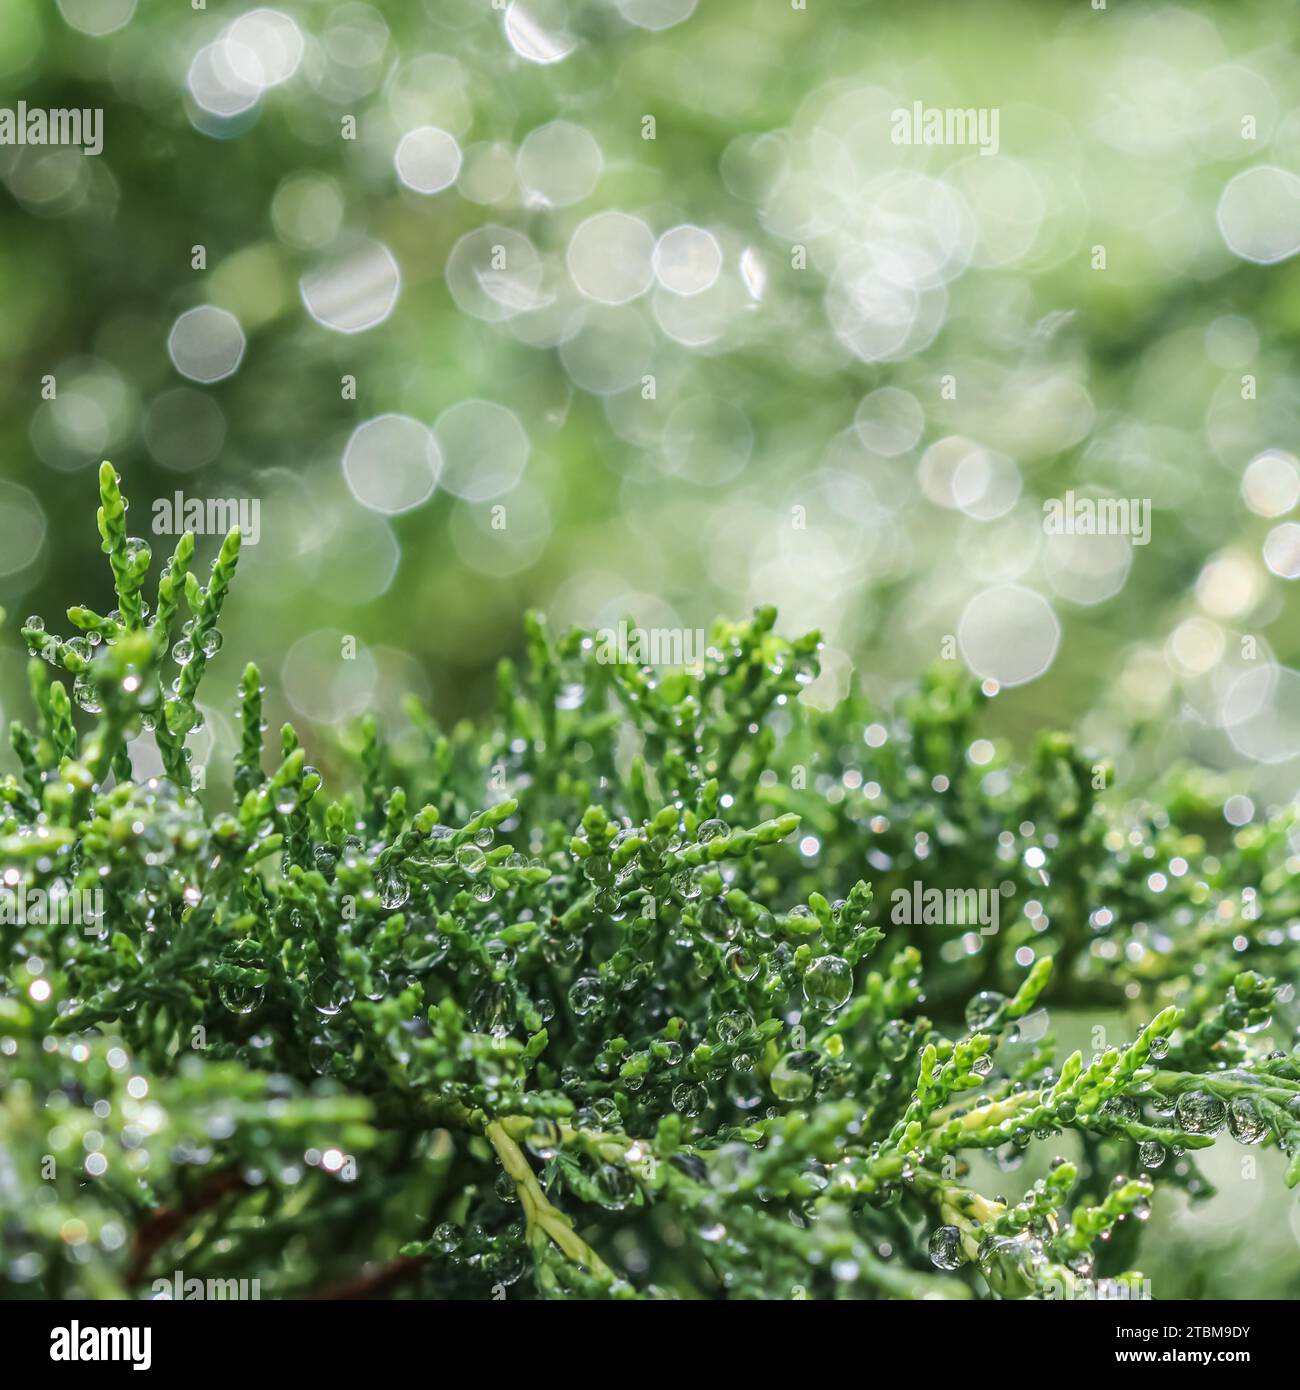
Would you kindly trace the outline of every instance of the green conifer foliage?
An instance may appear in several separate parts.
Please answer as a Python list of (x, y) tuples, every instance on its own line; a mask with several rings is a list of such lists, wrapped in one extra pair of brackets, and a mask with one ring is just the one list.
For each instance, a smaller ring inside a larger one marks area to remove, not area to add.
[[(1139, 1235), (1158, 1240), (1157, 1184), (1205, 1195), (1194, 1152), (1223, 1139), (1283, 1150), (1288, 1184), (1300, 1181), (1300, 1053), (1275, 1047), (1300, 956), (1290, 814), (1232, 832), (1189, 781), (1163, 806), (1117, 799), (1068, 737), (1044, 738), (1027, 767), (970, 759), (983, 697), (963, 679), (931, 676), (895, 716), (854, 695), (822, 714), (797, 699), (817, 671), (818, 637), (781, 638), (773, 610), (714, 626), (701, 669), (665, 671), (607, 660), (592, 636), (528, 622), (522, 667), (502, 664), (493, 717), (444, 731), (412, 704), (413, 741), (365, 722), (351, 785), (328, 787), (289, 727), (267, 747), (258, 670), (243, 672), (234, 806), (193, 788), (187, 747), (240, 551), (232, 532), (200, 583), (188, 534), (151, 589), (149, 547), (129, 536), (117, 474), (103, 466), (99, 528), (118, 595), (114, 613), (70, 609), (70, 639), (28, 619), (34, 723), (9, 728), (22, 772), (0, 782), (4, 986), (0, 1001), (0, 1289), (11, 1295), (147, 1296), (154, 1278), (258, 1278), (263, 1297), (380, 1293), (424, 1297), (1074, 1297), (1142, 1286)], [(1069, 1152), (1014, 1197), (988, 1195), (971, 1178), (975, 1150), (1013, 1155), (1034, 1145)], [(1132, 1028), (1088, 1054), (1059, 1055), (1049, 1024), (1056, 1011), (1121, 1010)], [(911, 912), (917, 884), (999, 894), (993, 931)], [(134, 782), (126, 743), (152, 729), (167, 776)], [(88, 899), (103, 910), (71, 922), (62, 907)]]

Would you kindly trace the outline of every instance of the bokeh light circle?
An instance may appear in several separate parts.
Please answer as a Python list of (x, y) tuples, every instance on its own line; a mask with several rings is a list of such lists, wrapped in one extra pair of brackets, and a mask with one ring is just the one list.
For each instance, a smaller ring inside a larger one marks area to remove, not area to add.
[(587, 219), (575, 231), (569, 243), (566, 259), (570, 274), (579, 291), (591, 299), (612, 306), (628, 303), (648, 290), (654, 278), (653, 261), (655, 242), (649, 227), (640, 219), (618, 211), (606, 211)]
[(1270, 531), (1263, 544), (1263, 557), (1266, 565), (1273, 574), (1288, 580), (1300, 579), (1300, 524), (1293, 522), (1285, 522)]
[(661, 237), (653, 249), (653, 267), (656, 278), (665, 289), (682, 296), (695, 296), (710, 288), (717, 280), (722, 267), (722, 251), (715, 237), (708, 230), (689, 224), (673, 227)]
[(401, 285), (400, 272), (391, 251), (380, 242), (367, 240), (320, 263), (300, 279), (300, 294), (309, 314), (324, 327), (345, 334), (363, 332), (386, 320), (396, 304)]
[(226, 434), (225, 416), (220, 406), (212, 396), (190, 387), (178, 387), (161, 394), (150, 404), (144, 422), (144, 438), (150, 453), (161, 466), (179, 472), (195, 469), (212, 462), (220, 453)]
[(57, 0), (58, 9), (68, 26), (89, 37), (98, 38), (114, 32), (126, 25), (133, 17), (138, 0)]
[[(292, 644), (281, 663), (281, 688), (295, 711), (300, 715), (323, 725), (337, 724), (371, 707), (378, 679), (377, 667), (369, 650), (344, 633), (330, 629), (321, 629), (305, 635)], [(345, 658), (345, 650), (352, 654)]]
[(1217, 219), (1221, 234), (1230, 251), (1242, 259), (1261, 264), (1272, 264), (1293, 256), (1300, 248), (1300, 177), (1276, 166), (1262, 165), (1242, 172), (1229, 181), (1219, 201)]
[(698, 0), (617, 0), (619, 10), (625, 20), (638, 27), (653, 31), (662, 31), (683, 22), (693, 14)]
[(246, 347), (245, 336), (237, 318), (228, 311), (213, 305), (203, 305), (182, 313), (177, 319), (168, 338), (168, 352), (177, 371), (192, 380), (206, 384), (221, 380), (233, 374), (238, 369)]
[(527, 61), (541, 65), (549, 65), (562, 61), (573, 52), (577, 41), (567, 27), (568, 15), (564, 0), (512, 0), (505, 12), (503, 23), (506, 38), (516, 53)]
[(1060, 625), (1050, 604), (1038, 593), (1018, 585), (1004, 584), (984, 590), (969, 601), (959, 621), (957, 636), (961, 653), (969, 668), (979, 677), (1012, 688), (1036, 679), (1049, 669), (1058, 651), (1061, 634)]
[(918, 444), (925, 422), (925, 416), (920, 404), (910, 392), (894, 386), (885, 386), (870, 393), (860, 402), (855, 415), (854, 424), (863, 443), (877, 454), (892, 457), (908, 452)]
[(283, 84), (296, 73), (304, 55), (304, 38), (296, 22), (282, 11), (261, 7), (246, 12), (232, 21), (224, 35), (229, 62), (239, 78), (251, 85), (267, 88)]
[(437, 420), (434, 431), (443, 459), (442, 486), (457, 497), (470, 502), (483, 502), (499, 497), (513, 490), (523, 475), (530, 451), (529, 439), (515, 411), (488, 400), (470, 399), (449, 407)]
[(388, 515), (404, 512), (418, 506), (431, 496), (438, 481), (441, 459), (438, 443), (425, 425), (405, 415), (385, 414), (363, 423), (351, 435), (343, 452), (342, 469), (349, 488), (356, 499), (370, 510)]
[(433, 126), (422, 126), (407, 132), (399, 143), (393, 160), (401, 182), (417, 193), (429, 195), (442, 191), (455, 182), (461, 168), (462, 158), (458, 143), (450, 133)]
[(445, 278), (450, 293), (461, 311), (486, 322), (502, 322), (519, 314), (542, 307), (547, 300), (543, 291), (544, 269), (540, 256), (529, 239), (513, 229), (492, 225), (485, 225), (463, 236), (452, 249), (445, 268)]
[(0, 579), (16, 575), (31, 566), (39, 556), (45, 543), (47, 524), (45, 513), (37, 499), (26, 487), (0, 478)]
[(563, 207), (580, 202), (592, 193), (601, 175), (603, 157), (596, 139), (583, 127), (564, 120), (555, 120), (532, 130), (522, 141), (516, 157), (516, 169), (519, 182), (531, 202), (540, 206)]
[(1300, 468), (1294, 455), (1278, 450), (1269, 450), (1256, 456), (1247, 467), (1243, 476), (1241, 491), (1247, 506), (1259, 516), (1276, 517), (1291, 511), (1300, 499)]
[(1235, 679), (1224, 696), (1221, 712), (1221, 722), (1234, 748), (1244, 757), (1265, 765), (1284, 763), (1300, 754), (1300, 673), (1270, 663), (1245, 672)]

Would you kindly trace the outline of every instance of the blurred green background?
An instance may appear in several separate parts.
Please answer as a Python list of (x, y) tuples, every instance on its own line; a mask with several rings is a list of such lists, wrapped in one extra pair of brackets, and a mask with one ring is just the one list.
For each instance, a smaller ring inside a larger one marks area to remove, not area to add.
[[(151, 0), (6, 0), (0, 31), (0, 106), (102, 108), (104, 149), (0, 145), (0, 593), (12, 618), (111, 601), (93, 530), (94, 465), (113, 460), (156, 556), (175, 543), (152, 529), (157, 499), (256, 501), (260, 535), (245, 551), (195, 750), (220, 785), (237, 671), (257, 658), (271, 683), (270, 719), (293, 718), (327, 769), (326, 731), (416, 691), (444, 718), (479, 709), (530, 605), (567, 624), (695, 628), (763, 602), (780, 605), (784, 630), (823, 629), (828, 672), (809, 698), (833, 701), (851, 673), (884, 699), (935, 660), (958, 660), (1001, 687), (991, 731), (1020, 743), (1045, 726), (1076, 725), (1137, 786), (1187, 760), (1221, 783), (1228, 821), (1241, 825), (1295, 796), (1300, 744), (1297, 322), (1300, 318), (1300, 76), (1288, 14), (1275, 4), (909, 3), (759, 0), (403, 0), (275, 5)], [(1239, 1297), (1297, 1280), (1300, 1222), (1271, 1177), (1244, 1178), (1228, 1145), (1219, 1199), (1169, 1223), (1156, 1292)], [(1042, 502), (1068, 492), (1150, 502), (1151, 540), (1045, 535)], [(893, 112), (915, 104), (997, 113), (997, 147), (895, 144)], [(23, 709), (23, 656), (12, 620), (0, 648), (0, 709)]]

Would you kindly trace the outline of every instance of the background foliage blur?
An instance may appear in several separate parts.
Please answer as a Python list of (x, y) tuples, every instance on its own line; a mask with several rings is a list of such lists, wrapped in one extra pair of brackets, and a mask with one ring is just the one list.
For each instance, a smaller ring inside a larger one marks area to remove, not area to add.
[[(767, 0), (436, 0), (175, 4), (145, 0), (6, 0), (0, 31), (0, 105), (103, 107), (104, 152), (0, 145), (0, 603), (13, 615), (107, 602), (107, 571), (85, 527), (99, 459), (112, 458), (157, 556), (175, 542), (150, 530), (155, 498), (257, 498), (262, 534), (246, 551), (210, 691), (227, 681), (232, 705), (211, 708), (195, 756), (231, 741), (235, 673), (256, 657), (271, 679), (270, 716), (331, 728), (416, 690), (445, 718), (483, 705), (496, 657), (517, 647), (522, 609), (540, 605), (556, 624), (695, 626), (765, 601), (779, 604), (785, 631), (820, 626), (832, 651), (815, 698), (832, 699), (851, 670), (884, 698), (959, 638), (957, 658), (1003, 683), (992, 727), (1017, 741), (1045, 726), (1076, 724), (1138, 786), (1185, 759), (1219, 778), (1232, 824), (1294, 797), (1300, 754), (1300, 651), (1296, 335), (1300, 307), (1300, 70), (1276, 4), (902, 3), (810, 0), (806, 10)], [(1151, 542), (1044, 535), (1042, 503), (1067, 492), (1152, 500)], [(1278, 1219), (1272, 1184), (1236, 1182), (1194, 1248), (1270, 1231), (1257, 1259), (1294, 1261), (1300, 1223)], [(999, 150), (892, 143), (892, 111), (914, 104), (997, 110)], [(1241, 1296), (1252, 1275), (1227, 1256), (1193, 1270), (1172, 1251), (1166, 1278), (1199, 1293)], [(13, 622), (4, 637), (0, 708), (22, 707), (23, 664)]]

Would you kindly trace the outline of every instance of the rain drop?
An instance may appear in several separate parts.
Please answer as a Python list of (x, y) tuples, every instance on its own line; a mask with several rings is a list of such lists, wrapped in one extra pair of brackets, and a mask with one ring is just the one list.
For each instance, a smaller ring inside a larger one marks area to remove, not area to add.
[(932, 1233), (928, 1247), (929, 1258), (934, 1266), (941, 1270), (949, 1271), (958, 1268), (963, 1262), (960, 1233), (956, 1226), (946, 1225), (938, 1228)]
[(826, 955), (815, 960), (805, 973), (803, 983), (804, 996), (809, 1005), (824, 1012), (831, 1012), (841, 1007), (848, 999), (852, 991), (853, 980), (852, 969), (845, 959), (837, 955)]
[(776, 1064), (770, 1075), (771, 1089), (779, 1100), (798, 1103), (808, 1098), (814, 1087), (814, 1069), (818, 1059), (815, 1052), (805, 1050), (786, 1053)]
[(1226, 1108), (1221, 1100), (1207, 1092), (1194, 1090), (1183, 1093), (1178, 1100), (1175, 1113), (1179, 1126), (1189, 1134), (1213, 1134), (1222, 1129), (1226, 1116)]
[(1007, 1001), (1006, 996), (993, 991), (982, 991), (974, 996), (966, 1006), (965, 1017), (967, 1027), (973, 1031), (977, 1031), (987, 1026)]

